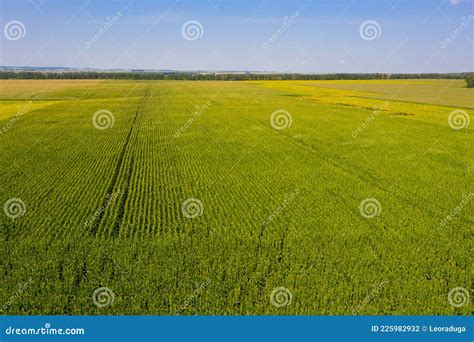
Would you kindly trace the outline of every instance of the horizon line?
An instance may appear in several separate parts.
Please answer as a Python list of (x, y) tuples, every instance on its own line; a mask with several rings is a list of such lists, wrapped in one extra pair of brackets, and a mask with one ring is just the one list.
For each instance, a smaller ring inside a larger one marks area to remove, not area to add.
[(474, 73), (474, 71), (460, 71), (438, 72), (302, 72), (280, 71), (248, 70), (234, 70), (190, 69), (170, 69), (128, 68), (113, 68), (109, 69), (88, 67), (77, 67), (55, 66), (22, 66), (0, 65), (0, 71), (25, 71), (40, 72), (43, 70), (74, 72), (84, 71), (101, 72), (123, 72), (146, 73), (219, 73), (223, 74), (230, 73), (271, 74), (279, 74), (286, 75), (290, 74), (301, 75), (326, 75), (349, 74), (382, 75), (404, 74), (408, 75), (421, 74), (435, 74), (439, 75), (448, 74), (467, 74)]

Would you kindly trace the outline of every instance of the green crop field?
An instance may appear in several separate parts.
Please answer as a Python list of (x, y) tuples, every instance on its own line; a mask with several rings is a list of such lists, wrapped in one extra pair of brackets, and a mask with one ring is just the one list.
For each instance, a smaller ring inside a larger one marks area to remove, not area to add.
[(390, 314), (470, 314), (473, 276), (474, 141), (473, 128), (474, 89), (465, 88), (460, 80), (384, 81), (270, 81), (260, 82), (0, 80), (0, 219), (1, 269), (0, 302), (3, 314), (198, 314), (343, 315)]

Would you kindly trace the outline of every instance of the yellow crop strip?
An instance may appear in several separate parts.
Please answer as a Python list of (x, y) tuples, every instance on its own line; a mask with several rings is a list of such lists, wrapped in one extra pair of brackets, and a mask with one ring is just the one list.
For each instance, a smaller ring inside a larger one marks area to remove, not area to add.
[[(449, 105), (443, 106), (427, 103), (421, 103), (424, 99), (419, 99), (420, 102), (401, 101), (396, 93), (392, 95), (388, 94), (379, 99), (373, 98), (374, 94), (358, 90), (365, 85), (363, 81), (339, 81), (346, 85), (350, 84), (353, 90), (344, 90), (325, 87), (325, 81), (272, 81), (260, 82), (252, 81), (251, 84), (260, 84), (266, 87), (292, 93), (299, 95), (300, 99), (316, 101), (331, 104), (337, 104), (375, 110), (382, 107), (385, 113), (395, 115), (414, 115), (428, 119), (433, 118), (441, 118), (446, 117), (452, 111), (461, 108), (470, 114), (474, 114), (474, 109)], [(410, 84), (414, 82), (418, 85), (424, 83), (419, 81), (405, 80), (403, 81), (399, 80), (396, 84)], [(381, 88), (385, 82), (389, 84), (391, 81), (370, 81), (380, 83)], [(474, 100), (474, 90), (466, 89), (467, 91), (471, 92)], [(332, 86), (336, 81), (328, 81)], [(442, 92), (443, 85), (439, 85)]]

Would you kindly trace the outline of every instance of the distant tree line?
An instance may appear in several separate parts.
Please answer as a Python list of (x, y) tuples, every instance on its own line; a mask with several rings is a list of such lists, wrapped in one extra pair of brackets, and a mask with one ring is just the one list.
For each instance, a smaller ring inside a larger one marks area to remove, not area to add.
[(468, 76), (466, 79), (467, 87), (472, 88), (474, 88), (474, 75), (470, 75), (472, 76)]
[(105, 79), (128, 80), (200, 80), (204, 81), (209, 80), (237, 81), (246, 80), (363, 80), (386, 79), (467, 79), (468, 84), (472, 87), (473, 75), (466, 73), (436, 73), (406, 74), (398, 73), (394, 74), (380, 73), (369, 74), (349, 73), (325, 74), (304, 74), (290, 73), (286, 74), (240, 73), (199, 73), (177, 72), (117, 72), (83, 71), (48, 72), (38, 71), (0, 71), (0, 79)]

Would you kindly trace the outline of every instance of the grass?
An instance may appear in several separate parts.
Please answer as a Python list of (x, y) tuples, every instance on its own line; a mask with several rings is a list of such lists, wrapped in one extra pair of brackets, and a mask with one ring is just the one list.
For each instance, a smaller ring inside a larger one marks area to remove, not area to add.
[[(473, 201), (461, 202), (473, 192), (473, 126), (454, 131), (448, 124), (449, 113), (461, 107), (471, 118), (474, 112), (466, 102), (455, 103), (459, 93), (448, 101), (407, 98), (408, 93), (392, 93), (370, 98), (371, 81), (313, 86), (322, 82), (58, 81), (0, 81), (0, 128), (10, 123), (9, 129), (0, 135), (0, 198), (2, 204), (15, 197), (25, 204), (24, 214), (15, 218), (0, 215), (2, 275), (0, 298), (3, 314), (470, 314), (469, 304), (458, 308), (449, 304), (448, 293), (456, 286), (471, 290)], [(114, 126), (102, 130), (95, 127), (92, 118), (99, 109), (113, 113)], [(359, 207), (364, 199), (376, 199), (380, 205), (374, 218), (363, 217)], [(94, 305), (93, 293), (104, 286), (115, 294), (104, 307)], [(283, 129), (269, 119), (277, 109), (290, 113), (291, 125)], [(283, 287), (287, 306), (271, 305), (282, 298), (271, 296), (275, 289)], [(451, 81), (428, 81), (430, 89), (451, 87)], [(426, 87), (418, 81), (405, 81), (410, 90)], [(377, 81), (390, 89), (391, 81)], [(183, 205), (190, 198), (196, 207)], [(450, 221), (445, 219), (457, 208)]]

